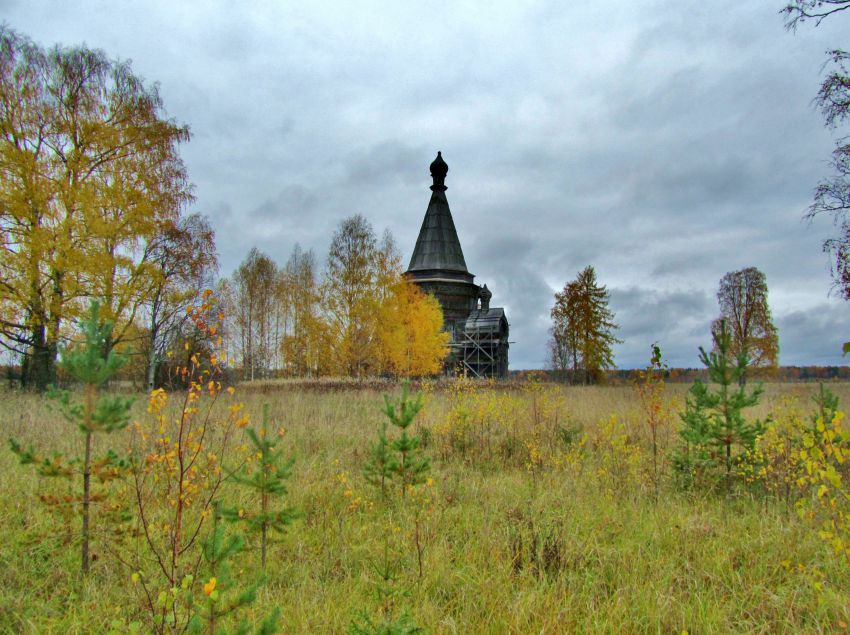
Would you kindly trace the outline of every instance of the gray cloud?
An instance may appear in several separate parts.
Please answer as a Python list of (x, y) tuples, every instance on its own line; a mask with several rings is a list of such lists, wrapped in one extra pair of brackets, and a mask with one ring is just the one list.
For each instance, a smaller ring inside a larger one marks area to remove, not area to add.
[(284, 219), (288, 222), (293, 218), (301, 217), (308, 215), (318, 207), (318, 196), (312, 189), (299, 185), (288, 185), (273, 199), (269, 199), (247, 213), (253, 222), (262, 223)]
[(432, 150), (424, 146), (414, 147), (395, 141), (384, 141), (365, 149), (350, 153), (345, 160), (345, 168), (348, 178), (353, 184), (357, 184), (370, 189), (377, 183), (386, 184), (397, 178), (402, 180), (405, 184), (414, 186), (422, 182), (422, 157), (427, 157)]
[(847, 307), (845, 303), (835, 301), (788, 313), (779, 317), (777, 321), (780, 337), (780, 349), (781, 363), (789, 365), (805, 365), (809, 364), (828, 365), (840, 365), (846, 363), (842, 355), (842, 344), (848, 339), (847, 330)]
[(2, 3), (7, 22), (44, 45), (85, 43), (134, 62), (134, 68), (149, 81), (159, 81), (169, 116), (191, 125), (194, 138), (182, 151), (197, 193), (196, 210), (209, 214), (218, 233), (223, 273), (228, 274), (255, 244), (282, 263), (297, 241), (323, 259), (335, 225), (348, 214), (363, 213), (379, 231), (388, 226), (409, 258), (429, 198), (428, 165), (440, 149), (449, 164), (448, 195), (470, 270), (494, 290), (493, 304), (505, 306), (512, 324), (514, 368), (543, 365), (552, 295), (588, 263), (594, 265), (623, 329), (615, 360), (622, 366), (644, 366), (651, 341), (659, 340), (672, 363), (693, 366), (717, 307), (714, 296), (720, 276), (739, 267), (758, 266), (767, 275), (785, 363), (842, 363), (831, 351), (845, 329), (847, 304), (828, 298), (829, 277), (819, 241), (833, 231), (828, 218), (800, 223), (816, 182), (827, 174), (832, 138), (812, 106), (826, 49), (846, 45), (847, 18), (838, 16), (793, 35), (784, 30), (778, 4), (657, 0), (645, 3), (494, 3), (483, 13), (475, 3), (453, 5), (450, 13), (435, 12), (430, 5), (369, 2), (352, 5), (326, 0), (300, 5), (277, 3), (238, 8), (222, 0), (189, 6), (164, 1), (132, 5), (91, 0), (73, 5), (34, 0)]
[(713, 299), (705, 292), (698, 290), (682, 290), (662, 291), (644, 287), (612, 288), (610, 305), (620, 326), (618, 337), (624, 341), (616, 350), (619, 365), (626, 367), (644, 366), (648, 363), (650, 346), (657, 342), (661, 347), (666, 359), (678, 366), (698, 366), (697, 350), (700, 345), (706, 345), (712, 313), (716, 311)]

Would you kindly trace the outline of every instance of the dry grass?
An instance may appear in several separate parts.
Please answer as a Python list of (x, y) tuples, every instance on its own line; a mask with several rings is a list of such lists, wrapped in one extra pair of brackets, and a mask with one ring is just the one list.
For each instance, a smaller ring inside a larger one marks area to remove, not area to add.
[[(734, 500), (679, 492), (667, 480), (656, 505), (643, 478), (647, 438), (631, 387), (478, 387), (466, 392), (426, 385), (426, 406), (418, 426), (429, 431), (434, 483), (421, 507), (424, 549), (424, 577), (418, 579), (412, 532), (414, 513), (406, 502), (383, 503), (359, 473), (381, 418), (382, 391), (397, 388), (383, 385), (313, 390), (268, 385), (242, 388), (248, 412), (259, 419), (263, 402), (270, 402), (273, 421), (286, 428), (285, 443), (297, 458), (289, 498), (305, 515), (271, 551), (269, 579), (252, 611), (258, 617), (274, 606), (282, 608), (282, 633), (344, 633), (361, 610), (377, 614), (372, 566), (388, 544), (398, 577), (394, 611), (405, 610), (432, 633), (534, 633), (589, 632), (621, 633), (834, 632), (850, 622), (848, 571), (826, 551), (812, 527), (768, 498), (743, 491)], [(113, 620), (130, 617), (138, 606), (127, 571), (118, 566), (101, 544), (91, 579), (79, 585), (76, 546), (65, 542), (53, 518), (35, 498), (47, 485), (5, 451), (0, 454), (0, 615), (0, 631), (30, 633), (103, 633)], [(80, 450), (78, 437), (38, 396), (3, 393), (3, 434), (66, 453)], [(777, 412), (795, 402), (806, 412), (815, 384), (769, 384), (755, 417)], [(252, 549), (240, 564), (246, 580), (257, 570), (258, 554)], [(688, 386), (670, 385), (670, 398), (680, 407)], [(456, 435), (459, 404), (466, 404), (465, 436)], [(850, 384), (832, 385), (844, 405), (850, 402)], [(232, 485), (223, 495), (236, 504), (248, 503)], [(583, 451), (574, 449), (582, 432), (588, 434)], [(616, 431), (622, 431), (625, 445), (617, 445)], [(135, 416), (147, 416), (140, 401)], [(612, 414), (621, 428), (610, 428)]]

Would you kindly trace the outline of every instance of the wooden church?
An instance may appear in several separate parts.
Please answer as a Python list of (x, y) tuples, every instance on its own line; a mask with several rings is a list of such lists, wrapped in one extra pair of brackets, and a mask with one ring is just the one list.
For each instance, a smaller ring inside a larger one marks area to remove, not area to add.
[(474, 283), (475, 276), (468, 271), (447, 199), (445, 181), (448, 167), (439, 152), (430, 167), (433, 183), (430, 187), (432, 193), (406, 275), (425, 292), (434, 295), (442, 307), (444, 318), (444, 329), (451, 334), (450, 351), (445, 367), (446, 374), (474, 377), (506, 377), (508, 368), (509, 326), (503, 308), (490, 307), (491, 293), (486, 284), (480, 287)]

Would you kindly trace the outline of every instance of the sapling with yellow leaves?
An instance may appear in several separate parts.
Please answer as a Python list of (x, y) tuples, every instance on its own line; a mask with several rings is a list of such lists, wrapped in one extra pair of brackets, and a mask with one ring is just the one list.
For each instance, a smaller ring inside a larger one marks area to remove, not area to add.
[(133, 399), (118, 395), (101, 395), (98, 390), (126, 363), (127, 358), (114, 349), (105, 352), (112, 328), (112, 322), (100, 320), (100, 304), (94, 300), (90, 306), (89, 317), (81, 323), (84, 340), (81, 346), (60, 350), (61, 367), (83, 385), (83, 398), (81, 402), (68, 390), (55, 390), (50, 393), (66, 420), (75, 425), (84, 436), (84, 457), (66, 461), (55, 452), (51, 458), (40, 457), (31, 445), (25, 450), (15, 439), (10, 439), (10, 446), (22, 464), (33, 464), (41, 476), (73, 478), (82, 475), (82, 493), (80, 497), (72, 497), (70, 502), (82, 501), (81, 566), (83, 574), (88, 574), (90, 566), (91, 505), (92, 501), (91, 478), (93, 472), (103, 482), (119, 476), (127, 464), (110, 450), (101, 460), (93, 460), (93, 438), (96, 433), (110, 433), (125, 428), (129, 421), (129, 412)]
[(656, 342), (651, 345), (651, 352), (650, 363), (645, 370), (639, 371), (638, 380), (635, 384), (635, 392), (642, 411), (642, 418), (649, 433), (652, 451), (652, 465), (649, 474), (653, 490), (654, 501), (657, 503), (661, 478), (662, 462), (662, 453), (666, 446), (670, 430), (670, 416), (669, 407), (665, 399), (665, 376), (668, 371), (668, 367), (662, 356), (660, 345)]
[(850, 435), (844, 427), (844, 413), (838, 409), (838, 401), (831, 392), (821, 387), (820, 394), (814, 398), (818, 408), (813, 417), (813, 428), (803, 433), (802, 446), (795, 454), (805, 470), (796, 483), (803, 489), (810, 492), (812, 496), (802, 497), (797, 503), (802, 516), (820, 524), (819, 535), (850, 567), (850, 486), (847, 475), (847, 465), (850, 458)]
[(820, 382), (818, 392), (811, 398), (816, 406), (816, 410), (810, 417), (812, 431), (817, 433), (823, 422), (832, 421), (839, 410), (839, 404), (838, 397), (833, 393)]
[[(160, 388), (151, 392), (148, 408), (148, 425), (134, 424), (132, 476), (139, 538), (136, 548), (116, 556), (133, 571), (133, 579), (141, 597), (141, 612), (147, 623), (147, 631), (162, 635), (185, 633), (196, 612), (188, 599), (198, 592), (196, 575), (204, 561), (203, 545), (208, 520), (226, 475), (221, 465), (231, 463), (235, 433), (250, 423), (243, 404), (235, 401), (232, 388), (222, 389), (220, 361), (225, 358), (219, 334), (222, 318), (217, 301), (208, 290), (189, 314), (195, 329), (193, 339), (204, 344), (200, 349), (213, 350), (207, 355), (191, 351), (186, 365), (177, 367), (175, 372), (188, 386), (187, 390), (170, 395)], [(229, 395), (227, 408), (215, 407), (222, 395)]]
[(753, 449), (745, 452), (741, 457), (738, 468), (740, 476), (755, 490), (774, 497), (784, 503), (789, 510), (801, 491), (796, 482), (805, 472), (799, 456), (804, 436), (811, 430), (798, 410), (797, 399), (785, 397), (773, 410), (771, 418), (758, 438)]

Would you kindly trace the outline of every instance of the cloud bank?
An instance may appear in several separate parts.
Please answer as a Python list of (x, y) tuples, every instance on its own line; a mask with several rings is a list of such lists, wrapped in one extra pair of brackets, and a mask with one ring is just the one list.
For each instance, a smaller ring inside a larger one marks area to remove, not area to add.
[(299, 7), (285, 3), (56, 3), (43, 0), (2, 3), (6, 23), (44, 45), (85, 43), (132, 62), (138, 73), (159, 84), (169, 116), (190, 125), (194, 137), (182, 152), (197, 192), (196, 210), (211, 216), (227, 275), (255, 245), (283, 264), (297, 241), (323, 259), (335, 224), (350, 214), (363, 213), (379, 231), (388, 226), (409, 259), (429, 196), (428, 165), (440, 149), (450, 167), (447, 193), (470, 272), (494, 291), (493, 305), (505, 307), (512, 325), (512, 368), (545, 366), (547, 330), (554, 292), (590, 263), (609, 290), (623, 342), (614, 352), (621, 368), (645, 365), (651, 342), (659, 341), (673, 366), (697, 366), (697, 346), (708, 344), (718, 282), (725, 272), (753, 265), (766, 272), (774, 317), (779, 328), (782, 364), (841, 364), (840, 343), (847, 338), (847, 304), (829, 296), (828, 262), (819, 245), (832, 229), (827, 218), (809, 225), (800, 220), (818, 180), (826, 175), (833, 139), (812, 106), (826, 49), (845, 45), (846, 18), (839, 16), (793, 35), (784, 31), (778, 3), (672, 1), (587, 3), (525, 2), (431, 4), (311, 2)]

